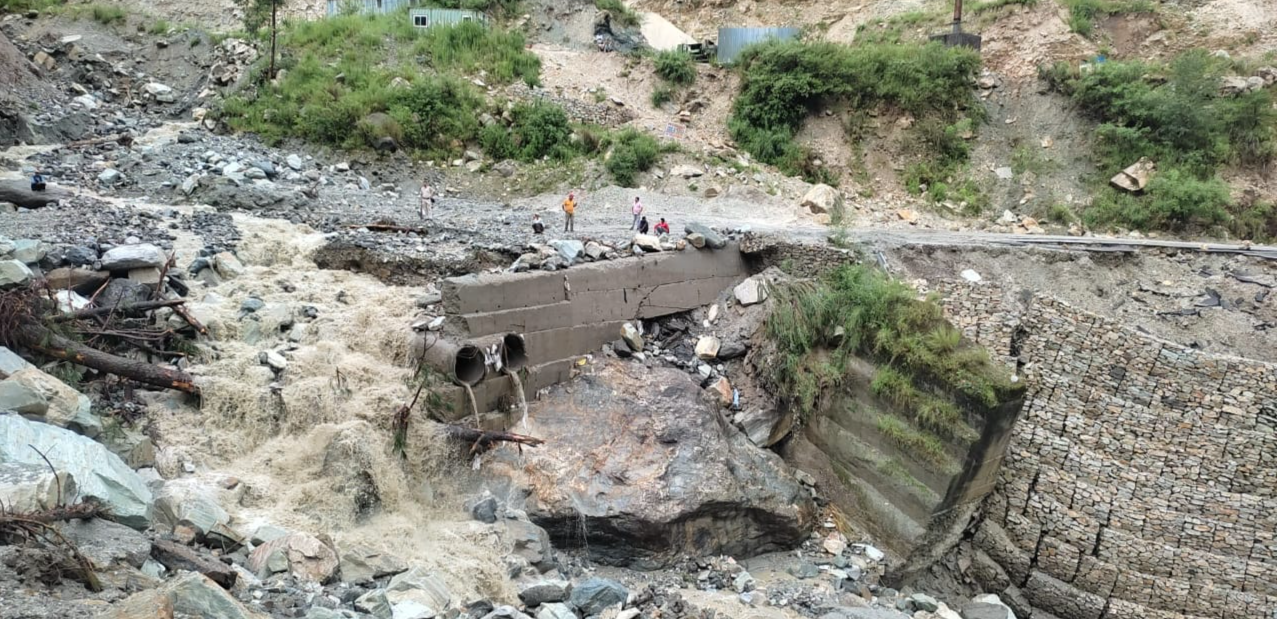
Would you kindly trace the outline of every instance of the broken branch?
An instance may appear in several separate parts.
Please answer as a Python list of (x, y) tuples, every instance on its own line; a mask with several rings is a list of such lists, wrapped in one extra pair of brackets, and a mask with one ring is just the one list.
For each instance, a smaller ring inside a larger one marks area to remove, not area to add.
[(172, 300), (149, 301), (125, 305), (120, 305), (85, 309), (57, 317), (56, 320), (63, 321), (85, 319), (118, 312), (123, 315), (136, 315), (164, 307), (176, 307), (185, 303), (186, 299), (170, 299)]
[(388, 224), (372, 223), (374, 224), (352, 225), (347, 227), (351, 229), (366, 229), (370, 231), (395, 232), (410, 232), (420, 234), (427, 234), (427, 230), (423, 228), (408, 227)]
[(477, 445), (486, 446), (499, 442), (506, 442), (535, 447), (542, 445), (545, 440), (529, 436), (503, 432), (491, 432), (468, 428), (461, 426), (446, 424), (443, 427), (445, 435), (456, 440), (469, 442)]

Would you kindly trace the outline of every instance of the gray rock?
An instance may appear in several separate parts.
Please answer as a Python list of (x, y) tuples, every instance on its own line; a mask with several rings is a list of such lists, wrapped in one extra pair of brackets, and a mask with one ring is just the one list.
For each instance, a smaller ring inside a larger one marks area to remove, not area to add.
[(633, 246), (641, 252), (658, 252), (662, 251), (662, 247), (659, 237), (637, 233), (633, 237), (632, 242)]
[(25, 283), (34, 277), (33, 272), (22, 261), (14, 259), (0, 260), (0, 287), (12, 286)]
[(618, 582), (610, 579), (594, 577), (586, 580), (573, 588), (569, 598), (570, 604), (586, 616), (600, 614), (607, 608), (624, 604), (628, 598), (628, 590)]
[(579, 240), (567, 239), (557, 239), (549, 242), (549, 245), (554, 248), (565, 261), (569, 267), (585, 255), (585, 248), (583, 243)]
[(74, 544), (78, 550), (100, 568), (105, 568), (115, 565), (126, 565), (140, 569), (150, 558), (151, 542), (146, 536), (133, 529), (110, 521), (95, 518), (88, 520), (73, 520), (62, 523), (58, 528), (61, 534)]
[(35, 367), (7, 348), (0, 346), (0, 379), (4, 379), (23, 369)]
[(691, 222), (685, 225), (685, 233), (690, 234), (698, 234), (704, 237), (706, 245), (713, 249), (723, 249), (726, 245), (726, 239), (721, 235), (708, 226), (697, 222)]
[(1008, 608), (999, 604), (980, 602), (972, 602), (961, 607), (961, 615), (963, 619), (1015, 619), (1014, 613)]
[(48, 409), (48, 402), (37, 390), (17, 380), (9, 379), (0, 382), (0, 410), (14, 411), (25, 416), (42, 420)]
[(268, 160), (253, 161), (252, 166), (264, 173), (267, 178), (273, 179), (277, 176), (277, 172), (272, 162)]
[(245, 272), (245, 267), (241, 261), (233, 254), (229, 252), (223, 252), (216, 254), (213, 258), (213, 266), (218, 275), (226, 279), (231, 279), (241, 275)]
[(694, 247), (698, 249), (706, 247), (707, 242), (706, 238), (702, 235), (698, 233), (692, 233), (687, 235), (686, 240)]
[(524, 586), (520, 589), (518, 595), (521, 601), (528, 606), (532, 607), (555, 602), (562, 602), (568, 599), (573, 587), (569, 582), (561, 580), (545, 580), (531, 583)]
[(92, 497), (102, 502), (110, 511), (113, 520), (137, 529), (144, 529), (150, 524), (152, 509), (152, 496), (144, 481), (117, 456), (95, 441), (51, 425), (27, 420), (15, 414), (0, 414), (0, 460), (43, 466), (44, 460), (31, 446), (36, 448), (48, 458), (56, 470), (69, 473), (76, 481), (82, 497)]
[(541, 527), (525, 520), (505, 520), (505, 530), (509, 542), (513, 548), (513, 554), (522, 558), (543, 572), (553, 568), (552, 547), (548, 533)]
[(112, 186), (123, 181), (123, 176), (116, 168), (105, 168), (97, 177), (98, 182), (106, 186)]
[(159, 268), (163, 266), (167, 259), (164, 253), (153, 244), (119, 245), (106, 252), (101, 259), (102, 269), (109, 271), (125, 271), (142, 268)]
[(480, 499), (471, 506), (471, 514), (474, 519), (487, 524), (491, 524), (496, 522), (496, 512), (498, 507), (498, 503), (495, 497), (488, 496)]
[(265, 578), (272, 574), (287, 571), (299, 579), (324, 584), (333, 580), (337, 574), (339, 559), (332, 547), (312, 535), (301, 533), (293, 533), (257, 547), (249, 554), (247, 566), (252, 572), (260, 577)]
[(368, 582), (382, 577), (395, 575), (406, 571), (409, 567), (404, 561), (395, 556), (378, 551), (370, 547), (361, 545), (346, 547), (339, 552), (340, 562), (341, 580), (348, 583)]
[(808, 561), (801, 561), (787, 569), (788, 573), (796, 578), (805, 579), (816, 578), (820, 574), (820, 570), (815, 564)]
[(202, 536), (213, 530), (219, 525), (228, 525), (231, 517), (220, 505), (217, 499), (215, 490), (194, 479), (176, 479), (166, 482), (154, 497), (154, 515), (156, 522), (171, 527), (182, 524), (192, 527)]
[(171, 609), (172, 613), (165, 616), (198, 617), (205, 619), (258, 619), (264, 616), (248, 610), (232, 597), (230, 593), (208, 578), (198, 573), (188, 572), (177, 577), (158, 588), (139, 592), (111, 606), (108, 611), (98, 616), (113, 619), (130, 619), (138, 617), (158, 617), (156, 609), (162, 608)]
[(909, 619), (909, 615), (904, 614), (897, 611), (883, 608), (839, 608), (820, 616), (820, 619)]
[(747, 349), (747, 345), (740, 340), (734, 339), (721, 342), (717, 355), (717, 359), (722, 360), (729, 360), (739, 358), (745, 356)]
[(741, 571), (733, 580), (733, 586), (737, 593), (743, 593), (753, 590), (756, 580), (747, 571)]
[(392, 610), (394, 617), (432, 617), (447, 610), (451, 602), (451, 594), (443, 580), (421, 568), (414, 568), (392, 578), (385, 591), (385, 598)]
[(765, 300), (769, 297), (766, 283), (759, 276), (753, 276), (743, 281), (734, 288), (733, 293), (738, 303), (744, 306), (756, 304)]
[(625, 322), (622, 326), (620, 333), (621, 337), (634, 352), (642, 352), (644, 345), (644, 341), (642, 336), (634, 325), (629, 322)]
[(302, 158), (295, 154), (291, 154), (286, 157), (286, 163), (289, 168), (295, 171), (302, 171), (304, 164)]
[(571, 608), (565, 604), (559, 603), (550, 603), (543, 605), (539, 608), (535, 619), (578, 619), (578, 616), (572, 612)]
[(26, 264), (36, 264), (46, 256), (48, 252), (48, 246), (39, 240), (22, 239), (13, 241), (14, 248), (11, 253), (11, 257)]
[(56, 378), (33, 367), (16, 372), (1, 383), (17, 383), (38, 394), (46, 403), (46, 410), (42, 413), (23, 413), (28, 417), (93, 438), (99, 436), (102, 431), (102, 423), (100, 418), (92, 412), (92, 404), (90, 399)]
[(939, 607), (939, 602), (933, 597), (924, 593), (913, 593), (908, 599), (915, 609), (929, 612), (935, 612)]
[(384, 590), (378, 589), (369, 592), (357, 598), (354, 604), (354, 608), (362, 612), (370, 614), (378, 619), (393, 619), (393, 612), (388, 601)]
[(584, 249), (585, 255), (594, 260), (600, 260), (605, 258), (607, 254), (612, 250), (608, 247), (594, 241), (590, 241), (585, 244)]
[(309, 609), (304, 619), (358, 619), (362, 616), (351, 611), (339, 609), (330, 609), (316, 606)]
[[(590, 374), (579, 377), (569, 386), (553, 386), (530, 405), (533, 418), (555, 420), (542, 426), (546, 442), (555, 441), (556, 448), (532, 454), (526, 451), (511, 470), (555, 471), (554, 475), (529, 485), (524, 477), (501, 466), (485, 467), (495, 483), (517, 485), (511, 492), (529, 492), (530, 516), (556, 539), (570, 539), (584, 528), (591, 532), (589, 558), (600, 563), (649, 569), (669, 565), (683, 555), (749, 555), (787, 548), (804, 539), (815, 510), (809, 491), (796, 481), (775, 455), (752, 447), (736, 430), (720, 423), (719, 404), (705, 397), (699, 384), (683, 370), (605, 359)], [(581, 469), (572, 454), (591, 453), (596, 456), (589, 469)], [(634, 470), (662, 471), (660, 477), (634, 478)], [(585, 492), (561, 492), (560, 488), (592, 488)], [(634, 393), (637, 385), (661, 385)], [(592, 411), (588, 418), (578, 411)]]
[(77, 488), (74, 478), (62, 470), (55, 475), (43, 461), (39, 465), (13, 462), (0, 462), (0, 502), (8, 512), (20, 514), (48, 510), (63, 504), (72, 504), (77, 494)]
[(248, 179), (256, 180), (267, 179), (267, 173), (263, 170), (255, 166), (247, 168), (244, 172), (244, 177)]
[(106, 307), (125, 306), (146, 301), (150, 298), (152, 291), (151, 287), (141, 282), (124, 278), (114, 278), (108, 282), (106, 286), (98, 296), (97, 302), (99, 306)]
[(482, 619), (533, 619), (511, 606), (503, 605), (497, 607), (489, 613), (484, 615)]

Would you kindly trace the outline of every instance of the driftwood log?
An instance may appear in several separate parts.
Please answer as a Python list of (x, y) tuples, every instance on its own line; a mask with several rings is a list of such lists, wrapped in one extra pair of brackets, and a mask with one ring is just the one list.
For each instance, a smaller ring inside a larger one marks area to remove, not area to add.
[(497, 442), (507, 442), (534, 447), (542, 445), (545, 441), (541, 439), (524, 435), (502, 432), (491, 432), (448, 424), (443, 425), (445, 435), (453, 439), (466, 442), (485, 447)]
[(199, 391), (191, 376), (183, 372), (167, 369), (151, 364), (121, 357), (100, 351), (59, 335), (40, 325), (28, 323), (18, 326), (12, 335), (19, 345), (47, 356), (150, 385), (198, 395)]
[(44, 207), (53, 202), (69, 199), (72, 195), (67, 190), (51, 186), (42, 192), (31, 191), (29, 181), (18, 181), (0, 182), (0, 202), (9, 202), (21, 207), (33, 209)]

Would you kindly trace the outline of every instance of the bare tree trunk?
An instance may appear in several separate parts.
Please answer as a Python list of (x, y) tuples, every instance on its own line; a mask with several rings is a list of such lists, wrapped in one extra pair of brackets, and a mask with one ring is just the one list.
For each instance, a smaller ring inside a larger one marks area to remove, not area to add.
[(56, 334), (43, 326), (27, 324), (18, 327), (15, 333), (17, 340), (25, 347), (48, 356), (158, 387), (173, 389), (198, 395), (199, 391), (191, 376), (183, 372), (162, 368), (155, 365), (117, 356), (94, 349)]
[(271, 31), (271, 55), (269, 73), (270, 79), (274, 79), (276, 75), (276, 50), (277, 28), (277, 16), (278, 0), (272, 0)]

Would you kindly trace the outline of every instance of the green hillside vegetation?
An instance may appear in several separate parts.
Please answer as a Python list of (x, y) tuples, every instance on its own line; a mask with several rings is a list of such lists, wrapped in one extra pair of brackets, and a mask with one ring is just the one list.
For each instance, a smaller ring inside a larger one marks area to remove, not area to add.
[[(1245, 235), (1270, 236), (1275, 232), (1270, 206), (1260, 205), (1242, 208), (1231, 200), (1229, 188), (1218, 175), (1225, 166), (1254, 167), (1269, 165), (1277, 151), (1277, 110), (1273, 110), (1273, 95), (1267, 89), (1234, 96), (1220, 94), (1221, 80), (1232, 71), (1231, 62), (1195, 49), (1164, 64), (1129, 61), (1109, 61), (1082, 69), (1061, 63), (1044, 69), (1041, 75), (1058, 91), (1070, 97), (1086, 115), (1100, 122), (1095, 134), (1097, 175), (1093, 205), (1082, 215), (1090, 225), (1120, 225), (1140, 229), (1203, 229), (1223, 225)], [(1157, 163), (1157, 171), (1142, 195), (1131, 195), (1107, 186), (1107, 179), (1144, 156)]]
[(982, 110), (974, 98), (974, 79), (980, 68), (980, 56), (971, 50), (944, 47), (937, 44), (867, 44), (850, 46), (825, 42), (769, 42), (748, 48), (736, 63), (742, 78), (740, 93), (734, 104), (729, 129), (736, 142), (760, 161), (778, 166), (782, 171), (814, 181), (834, 182), (832, 173), (815, 164), (813, 153), (793, 140), (808, 115), (820, 107), (840, 102), (853, 109), (892, 108), (907, 112), (921, 119), (936, 118), (948, 123), (957, 122), (964, 111), (981, 118)]

